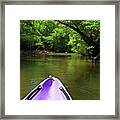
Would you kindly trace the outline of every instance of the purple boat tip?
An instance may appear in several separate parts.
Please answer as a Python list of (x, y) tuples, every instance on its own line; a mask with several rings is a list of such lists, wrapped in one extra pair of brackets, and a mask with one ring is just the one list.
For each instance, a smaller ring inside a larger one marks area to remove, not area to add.
[(52, 78), (48, 78), (44, 83), (42, 86), (44, 87), (42, 88), (47, 87), (49, 88), (51, 85), (52, 87), (53, 79)]
[(32, 90), (24, 99), (27, 100), (72, 100), (71, 96), (69, 94), (63, 85), (60, 80), (54, 77), (50, 77), (40, 83), (37, 87)]

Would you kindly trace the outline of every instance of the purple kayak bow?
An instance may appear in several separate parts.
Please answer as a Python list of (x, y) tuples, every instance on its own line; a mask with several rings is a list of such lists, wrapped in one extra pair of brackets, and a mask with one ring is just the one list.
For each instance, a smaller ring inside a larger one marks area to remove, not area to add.
[(69, 94), (63, 85), (60, 80), (54, 77), (50, 77), (48, 78), (42, 82), (29, 93), (24, 99), (25, 100), (72, 100), (71, 96)]

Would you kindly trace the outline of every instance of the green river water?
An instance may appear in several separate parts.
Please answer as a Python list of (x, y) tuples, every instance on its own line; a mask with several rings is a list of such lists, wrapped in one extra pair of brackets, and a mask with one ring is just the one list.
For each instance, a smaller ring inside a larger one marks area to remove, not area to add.
[(23, 59), (21, 59), (20, 63), (20, 97), (21, 99), (25, 97), (33, 88), (50, 75), (54, 76), (60, 79), (71, 96), (73, 100), (99, 100), (100, 98), (100, 65), (98, 62), (96, 65), (91, 63), (90, 61), (83, 59), (79, 56), (74, 56), (76, 55), (70, 56), (66, 56), (58, 55), (56, 56), (52, 56), (32, 57), (27, 57)]

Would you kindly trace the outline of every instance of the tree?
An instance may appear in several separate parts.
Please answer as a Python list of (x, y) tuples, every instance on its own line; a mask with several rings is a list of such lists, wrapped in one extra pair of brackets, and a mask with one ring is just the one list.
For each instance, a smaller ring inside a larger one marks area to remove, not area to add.
[(21, 20), (20, 23), (20, 33), (21, 49), (25, 50), (29, 50), (32, 51), (38, 49), (42, 51), (43, 50), (55, 52), (74, 52), (78, 53), (82, 55), (87, 55), (91, 58), (93, 59), (97, 57), (98, 58), (100, 54), (100, 21), (98, 20)]
[(60, 23), (63, 24), (68, 27), (72, 29), (80, 35), (84, 41), (88, 46), (87, 49), (89, 56), (93, 58), (99, 55), (100, 53), (100, 21), (98, 20), (56, 20)]

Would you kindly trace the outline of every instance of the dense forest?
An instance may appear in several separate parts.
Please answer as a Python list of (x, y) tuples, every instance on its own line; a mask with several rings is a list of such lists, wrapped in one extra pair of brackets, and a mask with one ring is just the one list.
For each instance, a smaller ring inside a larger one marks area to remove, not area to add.
[(90, 59), (92, 59), (92, 63), (93, 62), (100, 59), (100, 21), (98, 20), (21, 20), (20, 23), (20, 43), (21, 53), (32, 55), (32, 54), (36, 55), (40, 55), (44, 53), (48, 54), (52, 52), (53, 53), (77, 53), (83, 56), (89, 56)]

